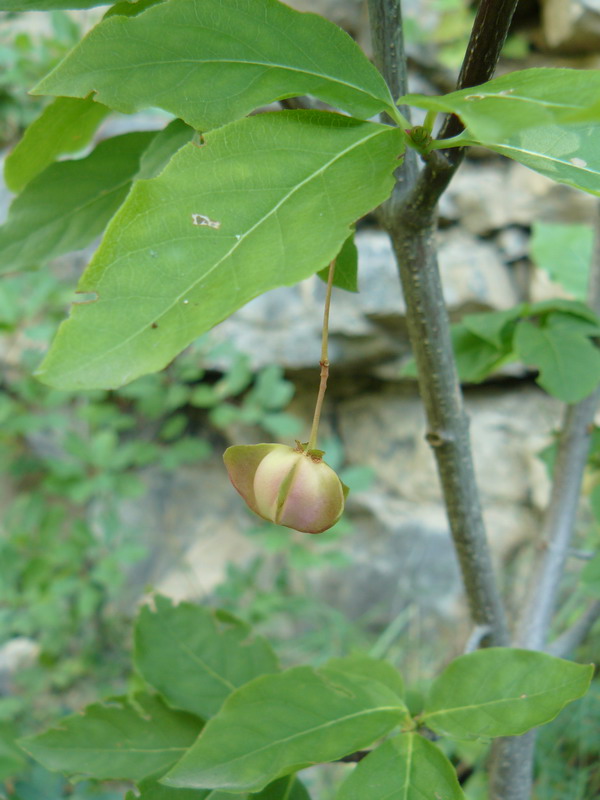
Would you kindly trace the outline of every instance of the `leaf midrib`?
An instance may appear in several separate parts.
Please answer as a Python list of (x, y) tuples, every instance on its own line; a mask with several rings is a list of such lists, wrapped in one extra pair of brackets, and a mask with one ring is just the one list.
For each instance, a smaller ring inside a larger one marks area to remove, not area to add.
[(534, 698), (546, 696), (550, 694), (554, 694), (558, 691), (579, 682), (576, 680), (571, 680), (553, 688), (535, 692), (523, 692), (527, 697), (516, 696), (462, 706), (441, 709), (431, 712), (426, 711), (423, 715), (422, 720), (428, 720), (437, 716), (472, 710), (478, 710), (503, 704), (526, 701)]
[[(390, 711), (405, 712), (406, 710), (404, 706), (379, 706), (374, 708), (365, 709), (342, 717), (338, 717), (316, 726), (302, 730), (286, 737), (272, 741), (267, 744), (252, 751), (248, 751), (237, 757), (221, 762), (216, 763), (212, 762), (209, 768), (211, 771), (255, 756), (257, 754), (289, 742), (326, 729), (347, 721), (377, 713)], [(213, 787), (216, 788), (226, 788), (224, 787)]]
[[(251, 234), (277, 211), (298, 191), (307, 184), (318, 177), (335, 163), (349, 153), (377, 136), (389, 133), (392, 129), (388, 127), (383, 128), (378, 126), (374, 133), (369, 134), (338, 153), (332, 158), (287, 192), (278, 203), (237, 239), (231, 248), (212, 266), (195, 280), (157, 315), (153, 316), (152, 321), (159, 320), (176, 307), (179, 302), (199, 284), (205, 280), (229, 258), (242, 243)], [(93, 364), (106, 358), (127, 345), (147, 328), (149, 322), (144, 320), (144, 323), (128, 337), (119, 341), (115, 346), (92, 358), (88, 358), (85, 363), (86, 368)], [(79, 372), (80, 367), (61, 374), (66, 378)], [(107, 263), (106, 270), (111, 266)], [(95, 291), (91, 287), (88, 291)]]
[[(599, 170), (596, 170), (574, 164), (571, 161), (562, 159), (558, 157), (553, 157), (547, 154), (528, 150), (522, 147), (511, 145), (504, 143), (490, 143), (480, 142), (485, 146), (495, 149), (503, 149), (523, 153), (538, 158), (547, 160), (551, 162), (567, 166), (572, 169), (588, 173), (595, 176), (599, 175)], [(578, 156), (572, 156), (576, 158)]]
[[(257, 66), (269, 69), (274, 68), (307, 75), (352, 89), (392, 108), (389, 101), (375, 94), (371, 91), (337, 77), (332, 76), (324, 72), (316, 72), (309, 69), (280, 64), (270, 61), (257, 61), (244, 59), (222, 58), (204, 59), (182, 58), (170, 60), (155, 60), (148, 62), (138, 62), (134, 64), (122, 65), (99, 68), (95, 68), (89, 72), (106, 73), (125, 71), (129, 72), (136, 69), (152, 66), (158, 68), (166, 66), (192, 64), (190, 65), (223, 64), (244, 64), (250, 66)], [(32, 93), (36, 93), (38, 86)]]
[(192, 663), (200, 665), (209, 676), (221, 683), (227, 688), (233, 691), (238, 687), (224, 677), (220, 675), (214, 670), (186, 644), (174, 636), (166, 625), (161, 626), (163, 636), (168, 637), (181, 651), (184, 655), (189, 657)]

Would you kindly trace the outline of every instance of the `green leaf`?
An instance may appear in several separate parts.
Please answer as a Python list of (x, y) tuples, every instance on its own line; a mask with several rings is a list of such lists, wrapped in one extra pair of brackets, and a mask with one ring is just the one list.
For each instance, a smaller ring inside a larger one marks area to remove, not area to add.
[(434, 97), (412, 94), (400, 98), (399, 102), (417, 106), (425, 109), (456, 114), (462, 119), (471, 136), (483, 143), (497, 142), (531, 128), (540, 128), (568, 122), (584, 109), (588, 109), (596, 103), (600, 92), (600, 70), (582, 70), (558, 68), (535, 68), (512, 72), (477, 86)]
[(26, 763), (24, 755), (15, 743), (16, 733), (11, 723), (0, 723), (0, 783), (6, 781), (24, 770)]
[(325, 665), (327, 669), (341, 671), (347, 673), (360, 675), (380, 682), (396, 693), (399, 699), (404, 699), (404, 683), (400, 672), (391, 663), (362, 654), (357, 653), (346, 657), (330, 659)]
[(336, 800), (397, 800), (433, 800), (437, 798), (445, 800), (467, 800), (458, 782), (455, 769), (438, 747), (418, 734), (405, 733), (386, 742), (361, 761), (342, 785), (336, 795)]
[(0, 273), (34, 267), (64, 253), (83, 248), (97, 237), (126, 197), (139, 166), (141, 156), (155, 133), (129, 133), (101, 142), (90, 155), (82, 159), (59, 162), (51, 165), (29, 183), (11, 205), (7, 221), (0, 229)]
[(513, 308), (504, 311), (477, 313), (465, 315), (461, 320), (462, 325), (471, 333), (488, 343), (497, 350), (505, 350), (509, 338), (508, 331), (510, 324), (521, 317), (526, 307), (523, 303)]
[(115, 15), (130, 16), (135, 16), (141, 13), (150, 7), (160, 2), (164, 2), (166, 0), (138, 0), (134, 2), (131, 0), (119, 0), (108, 9), (104, 15), (103, 20)]
[(384, 80), (348, 34), (320, 16), (300, 13), (275, 0), (170, 0), (152, 7), (136, 17), (113, 16), (103, 21), (34, 89), (32, 93), (84, 97), (95, 90), (97, 99), (113, 109), (127, 113), (149, 107), (162, 107), (201, 131), (210, 130), (244, 116), (256, 108), (286, 97), (311, 94), (364, 120), (385, 109), (394, 114), (395, 107)]
[(571, 330), (567, 323), (567, 318), (563, 316), (560, 324), (553, 324), (553, 319), (549, 318), (544, 326), (537, 326), (525, 320), (520, 321), (517, 326), (514, 339), (515, 352), (527, 364), (535, 366), (539, 371), (538, 384), (551, 394), (566, 403), (575, 403), (592, 393), (600, 381), (600, 353), (588, 338), (576, 329)]
[(395, 693), (376, 681), (370, 681), (362, 676), (323, 669), (316, 671), (308, 667), (297, 667), (280, 674), (257, 678), (232, 694), (225, 702), (219, 714), (208, 723), (203, 734), (183, 758), (162, 780), (169, 786), (216, 788), (232, 792), (259, 791), (274, 779), (315, 763), (335, 760), (370, 744), (406, 719), (406, 709)]
[(160, 784), (156, 779), (150, 779), (139, 784), (139, 794), (130, 792), (126, 795), (125, 800), (310, 800), (310, 796), (296, 775), (292, 774), (271, 783), (260, 793), (251, 795), (238, 793), (234, 794), (217, 790), (205, 789), (188, 789), (174, 788)]
[(422, 716), (423, 723), (438, 733), (460, 739), (487, 738), (518, 735), (554, 719), (566, 704), (580, 697), (587, 691), (593, 672), (593, 666), (580, 665), (538, 652), (507, 648), (489, 648), (462, 656), (453, 661), (434, 682)]
[(465, 382), (474, 383), (479, 383), (492, 373), (510, 357), (510, 346), (505, 345), (499, 348), (485, 339), (473, 333), (464, 324), (454, 324), (451, 329), (452, 343), (460, 379)]
[(21, 744), (28, 753), (50, 770), (64, 772), (73, 777), (127, 780), (137, 781), (167, 769), (179, 759), (195, 740), (202, 725), (196, 717), (167, 708), (159, 697), (139, 693), (131, 698), (116, 698), (89, 706), (82, 712), (62, 719), (58, 726), (39, 735), (21, 740)]
[(597, 143), (600, 132), (600, 122), (569, 124), (565, 124), (528, 129), (499, 143), (483, 142), (488, 148), (500, 154), (517, 161), (557, 182), (566, 184), (594, 195), (600, 195), (600, 153)]
[(275, 672), (279, 669), (275, 655), (266, 641), (261, 637), (252, 635), (250, 627), (230, 615), (212, 611), (204, 607), (184, 603), (174, 606), (168, 598), (157, 595), (154, 599), (155, 611), (146, 605), (140, 612), (135, 629), (135, 665), (146, 681), (160, 692), (171, 705), (205, 718), (213, 716), (217, 712), (225, 698), (238, 687), (261, 674)]
[(590, 307), (579, 301), (560, 298), (553, 299), (531, 304), (525, 304), (523, 307), (523, 316), (537, 316), (542, 317), (556, 312), (560, 312), (589, 321), (597, 325), (600, 319)]
[(87, 145), (101, 122), (111, 112), (107, 107), (95, 102), (91, 98), (81, 99), (59, 97), (44, 109), (42, 113), (27, 129), (22, 138), (5, 160), (4, 175), (7, 186), (11, 191), (18, 193), (37, 175), (61, 155), (76, 153)]
[(166, 166), (174, 154), (190, 141), (195, 134), (194, 130), (187, 125), (181, 120), (175, 119), (159, 132), (155, 136), (141, 157), (139, 170), (136, 176), (136, 180), (149, 179), (157, 176)]
[[(173, 789), (158, 783), (157, 779), (150, 778), (150, 779), (143, 781), (138, 785), (139, 792), (129, 791), (125, 797), (125, 800), (215, 800), (214, 793), (210, 790), (203, 790), (193, 789), (189, 790), (181, 789)], [(238, 795), (236, 800), (246, 800)], [(230, 794), (229, 799), (233, 800)]]
[[(284, 777), (271, 783), (262, 791), (257, 794), (252, 794), (247, 800), (310, 800), (310, 796), (304, 786), (294, 773)], [(214, 795), (209, 795), (210, 800), (213, 800)], [(219, 791), (213, 794), (221, 794)], [(239, 794), (234, 797), (240, 798)]]
[(581, 300), (585, 300), (587, 293), (588, 279), (593, 250), (594, 234), (591, 226), (579, 224), (563, 224), (534, 222), (530, 244), (531, 256), (537, 267), (542, 269), (568, 292)]
[(278, 286), (291, 285), (325, 266), (336, 254), (347, 237), (352, 222), (383, 201), (392, 189), (392, 176), (402, 144), (402, 133), (392, 127), (363, 122), (327, 112), (291, 111), (257, 115), (208, 134), (205, 146), (187, 145), (178, 152), (158, 178), (137, 183), (111, 224), (97, 253), (80, 281), (80, 292), (98, 292), (97, 302), (75, 305), (38, 373), (44, 382), (63, 388), (116, 387), (148, 372), (161, 369), (188, 344), (257, 295)]
[(105, 4), (105, 0), (0, 0), (0, 11), (16, 12), (27, 11), (50, 11), (60, 9), (86, 9)]
[[(336, 263), (334, 273), (333, 285), (350, 292), (358, 292), (358, 252), (354, 240), (354, 232), (344, 243), (336, 258)], [(328, 282), (329, 266), (317, 273), (319, 277), (326, 283)]]
[(467, 126), (464, 143), (481, 144), (555, 180), (600, 195), (600, 153), (597, 143), (600, 132), (600, 110), (594, 108), (600, 89), (600, 70), (542, 69), (514, 72), (473, 88), (431, 98), (411, 94), (400, 100), (425, 108), (457, 114)]

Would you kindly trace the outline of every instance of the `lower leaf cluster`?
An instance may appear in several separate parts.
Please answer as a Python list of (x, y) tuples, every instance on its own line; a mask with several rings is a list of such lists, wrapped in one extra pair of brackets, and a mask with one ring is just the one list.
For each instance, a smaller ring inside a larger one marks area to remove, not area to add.
[(516, 735), (553, 719), (566, 704), (586, 693), (593, 669), (536, 652), (494, 647), (455, 659), (433, 683), (423, 710), (412, 718), (404, 702), (403, 679), (391, 664), (358, 654), (333, 660), (318, 669), (302, 665), (281, 671), (269, 643), (232, 615), (187, 603), (176, 605), (158, 595), (153, 606), (142, 607), (135, 629), (134, 667), (148, 688), (131, 696), (108, 699), (62, 720), (57, 727), (23, 741), (21, 746), (46, 767), (76, 778), (119, 779), (137, 784), (126, 800), (223, 800), (232, 796), (262, 800), (308, 800), (308, 792), (295, 774), (307, 766), (339, 760), (383, 740), (359, 763), (339, 789), (336, 800), (442, 797), (452, 800), (465, 798), (452, 765), (432, 739), (444, 735), (464, 740)]

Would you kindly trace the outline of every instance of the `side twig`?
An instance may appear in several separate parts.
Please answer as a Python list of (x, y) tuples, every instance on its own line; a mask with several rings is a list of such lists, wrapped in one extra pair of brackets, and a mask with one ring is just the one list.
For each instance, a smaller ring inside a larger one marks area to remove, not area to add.
[(584, 641), (597, 621), (600, 619), (600, 600), (593, 602), (581, 615), (573, 625), (566, 630), (551, 643), (547, 648), (547, 652), (555, 656), (564, 658), (570, 656), (575, 649)]
[[(591, 427), (600, 399), (600, 386), (594, 393), (577, 404), (567, 407), (560, 436), (550, 499), (543, 524), (537, 564), (529, 584), (529, 592), (520, 617), (514, 644), (528, 649), (545, 650), (563, 572), (575, 524), (583, 476), (589, 449)], [(530, 800), (533, 783), (533, 764), (536, 736), (535, 730), (521, 737), (500, 739), (494, 742), (490, 767), (491, 800)], [(597, 218), (595, 251), (590, 279), (589, 302), (596, 313), (600, 313), (600, 213)], [(594, 622), (593, 608), (591, 615), (560, 644), (559, 648), (571, 648), (579, 635), (585, 633)]]

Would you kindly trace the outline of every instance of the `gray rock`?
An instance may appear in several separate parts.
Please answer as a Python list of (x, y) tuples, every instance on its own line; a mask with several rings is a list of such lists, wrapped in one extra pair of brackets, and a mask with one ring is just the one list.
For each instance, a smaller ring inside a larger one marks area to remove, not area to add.
[(9, 694), (11, 690), (11, 686), (14, 676), (22, 670), (34, 665), (40, 653), (40, 647), (38, 643), (27, 637), (22, 636), (10, 639), (5, 643), (0, 646), (0, 696), (4, 694)]
[(600, 48), (600, 0), (542, 0), (542, 20), (543, 32), (546, 44), (551, 51), (562, 54), (597, 53)]
[[(366, 365), (367, 369), (374, 370), (378, 364), (403, 357), (409, 352), (404, 322), (405, 306), (389, 237), (382, 231), (366, 230), (358, 233), (356, 239), (359, 255), (359, 294), (334, 291), (330, 321), (330, 361), (342, 369)], [(315, 367), (319, 360), (322, 319), (325, 285), (316, 276), (296, 286), (278, 288), (253, 300), (216, 328), (211, 335), (216, 342), (227, 341), (249, 356), (253, 367), (257, 369), (273, 362), (293, 370)], [(439, 258), (446, 299), (452, 311), (495, 309), (504, 309), (519, 302), (520, 296), (507, 269), (493, 245), (458, 229), (448, 229), (439, 233)], [(223, 368), (224, 364), (217, 360), (211, 366)]]
[(595, 199), (585, 193), (554, 182), (518, 163), (499, 158), (476, 163), (466, 162), (458, 171), (440, 203), (440, 216), (442, 220), (457, 222), (472, 234), (487, 236), (510, 226), (530, 227), (534, 220), (573, 222), (587, 222), (594, 218)]

